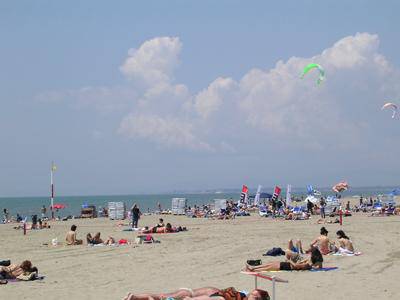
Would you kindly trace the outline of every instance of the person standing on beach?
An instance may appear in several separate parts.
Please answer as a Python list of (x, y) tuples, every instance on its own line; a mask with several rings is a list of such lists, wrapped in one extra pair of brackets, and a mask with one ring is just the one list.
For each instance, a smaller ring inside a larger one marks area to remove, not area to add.
[(321, 218), (325, 219), (326, 215), (325, 217), (325, 209), (326, 203), (324, 198), (322, 197), (321, 196), (320, 203), (320, 214)]
[(132, 222), (132, 228), (136, 228), (138, 227), (138, 223), (141, 213), (139, 208), (137, 204), (136, 203), (132, 206), (131, 210)]
[(314, 206), (312, 202), (308, 199), (307, 202), (307, 212), (311, 215), (313, 211), (313, 206)]
[(161, 214), (162, 210), (162, 207), (160, 202), (159, 201), (157, 205), (158, 206), (158, 210)]
[(4, 217), (4, 223), (7, 223), (9, 219), (9, 213), (7, 209), (5, 208), (3, 209)]
[(44, 204), (41, 209), (41, 213), (42, 219), (47, 217), (46, 214), (47, 210)]

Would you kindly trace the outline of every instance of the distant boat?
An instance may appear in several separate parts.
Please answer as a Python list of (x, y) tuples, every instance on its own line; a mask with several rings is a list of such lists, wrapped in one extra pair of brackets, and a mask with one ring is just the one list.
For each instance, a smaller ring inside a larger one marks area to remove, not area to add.
[(215, 194), (222, 194), (224, 192), (220, 191), (215, 191)]

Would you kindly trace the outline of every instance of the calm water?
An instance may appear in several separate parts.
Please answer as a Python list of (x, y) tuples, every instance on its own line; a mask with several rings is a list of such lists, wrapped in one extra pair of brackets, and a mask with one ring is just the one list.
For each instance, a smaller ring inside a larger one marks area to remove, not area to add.
[[(133, 203), (137, 203), (143, 212), (152, 211), (156, 210), (157, 204), (159, 201), (164, 209), (171, 208), (171, 198), (176, 197), (187, 198), (190, 206), (197, 204), (207, 204), (218, 198), (225, 199), (233, 198), (238, 200), (240, 196), (240, 189), (237, 192), (215, 193), (181, 194), (137, 195), (105, 196), (60, 196), (56, 198), (54, 203), (61, 203), (66, 205), (67, 207), (59, 212), (59, 216), (75, 215), (79, 215), (83, 204), (95, 205), (99, 210), (99, 207), (106, 207), (108, 202), (113, 201), (121, 201), (126, 203), (127, 207), (131, 207)], [(0, 198), (0, 206), (1, 212), (6, 207), (14, 217), (18, 213), (24, 216), (30, 216), (34, 214), (40, 215), (40, 210), (43, 204), (48, 208), (50, 204), (50, 197), (21, 197), (17, 198)], [(396, 187), (368, 187), (366, 188), (352, 188), (343, 194), (343, 196), (356, 195), (362, 195), (366, 197), (379, 194), (388, 193)], [(292, 194), (297, 196), (306, 195), (306, 188), (292, 188)], [(334, 194), (327, 188), (317, 189), (325, 195)], [(273, 188), (263, 188), (262, 192), (272, 193)], [(284, 188), (282, 194), (284, 197), (286, 192)]]

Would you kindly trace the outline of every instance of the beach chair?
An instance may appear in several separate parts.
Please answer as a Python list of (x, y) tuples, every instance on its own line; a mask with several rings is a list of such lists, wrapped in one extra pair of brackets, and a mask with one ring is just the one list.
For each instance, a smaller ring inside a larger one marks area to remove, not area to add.
[(299, 206), (292, 208), (293, 217), (292, 220), (302, 220), (303, 218), (303, 207)]
[(390, 215), (394, 215), (395, 209), (395, 207), (388, 207), (385, 211), (385, 215), (389, 216)]
[(277, 282), (282, 283), (288, 283), (288, 281), (275, 276), (270, 276), (260, 273), (257, 272), (241, 271), (241, 273), (247, 275), (254, 276), (255, 282), (255, 289), (259, 288), (258, 287), (258, 278), (260, 278), (268, 280), (272, 282), (272, 300), (276, 300), (276, 289), (275, 285)]

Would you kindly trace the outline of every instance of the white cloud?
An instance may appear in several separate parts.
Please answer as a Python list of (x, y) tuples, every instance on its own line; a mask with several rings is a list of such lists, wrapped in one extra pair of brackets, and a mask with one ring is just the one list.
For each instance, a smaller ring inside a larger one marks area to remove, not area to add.
[(202, 91), (196, 96), (194, 101), (194, 105), (198, 113), (204, 118), (206, 118), (212, 113), (220, 108), (225, 97), (226, 98), (230, 91), (232, 91), (236, 83), (230, 78), (222, 78), (218, 78), (209, 85), (208, 88)]
[(140, 80), (149, 86), (156, 85), (160, 83), (170, 82), (173, 77), (173, 72), (179, 63), (179, 56), (182, 46), (182, 45), (178, 37), (157, 37), (145, 42), (137, 49), (130, 49), (128, 53), (129, 57), (125, 60), (124, 64), (120, 67), (121, 72), (129, 78), (133, 80)]
[[(273, 138), (274, 143), (290, 147), (299, 147), (307, 150), (322, 150), (331, 147), (350, 147), (357, 144), (367, 135), (372, 135), (383, 128), (381, 124), (370, 125), (369, 116), (376, 116), (384, 100), (398, 98), (400, 93), (400, 74), (379, 51), (379, 39), (377, 35), (366, 33), (359, 33), (339, 40), (331, 47), (324, 50), (319, 54), (308, 58), (292, 57), (285, 61), (278, 61), (273, 69), (251, 69), (237, 81), (231, 78), (219, 77), (198, 93), (191, 94), (188, 87), (180, 83), (174, 83), (174, 70), (179, 64), (179, 57), (182, 45), (178, 37), (158, 37), (145, 42), (137, 49), (130, 50), (129, 55), (119, 70), (130, 79), (127, 87), (89, 87), (68, 93), (69, 97), (75, 98), (78, 107), (93, 107), (101, 111), (126, 110), (126, 115), (120, 123), (118, 133), (132, 139), (145, 139), (164, 146), (181, 148), (235, 153), (248, 148), (249, 143), (256, 142), (259, 148), (269, 144)], [(302, 69), (310, 62), (320, 63), (326, 70), (326, 79), (320, 86), (316, 85), (317, 74), (313, 71), (307, 74), (303, 80), (299, 78)], [(48, 93), (47, 98), (57, 102), (61, 97), (56, 93)], [(138, 87), (138, 81), (143, 84)]]
[[(299, 139), (303, 142), (327, 141), (328, 139), (353, 143), (365, 128), (364, 123), (353, 118), (344, 117), (349, 109), (356, 111), (368, 101), (374, 102), (378, 108), (382, 97), (373, 89), (387, 82), (387, 78), (392, 75), (387, 61), (378, 51), (379, 41), (377, 36), (363, 33), (341, 39), (332, 47), (309, 59), (293, 57), (286, 62), (279, 61), (273, 69), (264, 71), (256, 69), (250, 71), (239, 81), (240, 109), (247, 117), (247, 122), (253, 127), (266, 131), (272, 135), (285, 136), (286, 138)], [(317, 62), (325, 67), (327, 80), (319, 86), (315, 85), (316, 74), (310, 73), (301, 81), (298, 76), (303, 67), (310, 62)], [(361, 87), (366, 89), (361, 93)]]
[(157, 115), (140, 115), (130, 114), (123, 119), (118, 130), (119, 133), (131, 138), (141, 138), (148, 139), (161, 145), (172, 147), (177, 146), (190, 149), (211, 151), (212, 149), (208, 144), (199, 140), (193, 133), (193, 127), (191, 123), (183, 121), (179, 119), (170, 117), (168, 118), (164, 118)]

